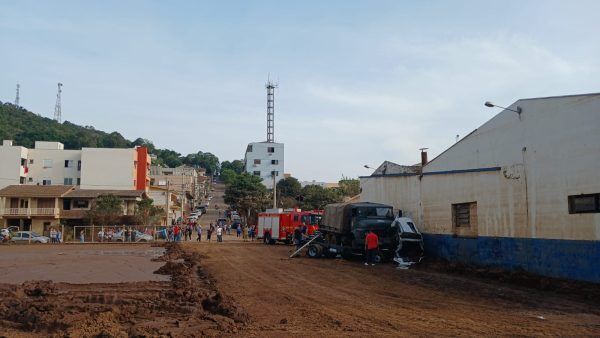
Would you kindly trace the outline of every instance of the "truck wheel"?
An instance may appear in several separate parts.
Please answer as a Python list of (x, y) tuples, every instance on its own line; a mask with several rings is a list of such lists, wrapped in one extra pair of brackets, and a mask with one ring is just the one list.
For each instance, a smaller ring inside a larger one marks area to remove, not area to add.
[(321, 254), (320, 246), (316, 245), (310, 245), (307, 250), (307, 256), (311, 258), (318, 258), (322, 255)]
[(354, 256), (352, 252), (352, 249), (347, 247), (343, 247), (341, 253), (342, 258), (347, 260), (351, 260), (355, 257)]
[(378, 253), (374, 255), (373, 260), (374, 262), (378, 264), (383, 262), (383, 256), (379, 253)]

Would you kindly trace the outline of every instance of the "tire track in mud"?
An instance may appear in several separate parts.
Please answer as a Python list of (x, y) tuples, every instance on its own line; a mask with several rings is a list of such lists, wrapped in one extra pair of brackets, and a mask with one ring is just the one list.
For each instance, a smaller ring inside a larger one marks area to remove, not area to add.
[(484, 282), (454, 275), (415, 270), (399, 271), (390, 266), (365, 267), (353, 262), (330, 260), (286, 259), (287, 248), (282, 246), (265, 246), (248, 243), (221, 243), (204, 245), (186, 245), (185, 250), (203, 252), (208, 256), (204, 261), (205, 269), (218, 281), (220, 288), (243, 305), (250, 315), (250, 322), (242, 332), (247, 335), (266, 336), (297, 335), (371, 336), (382, 335), (467, 335), (471, 336), (508, 335), (600, 335), (600, 307), (572, 299), (508, 284)]
[(80, 336), (124, 337), (132, 336), (216, 336), (225, 334), (234, 335), (246, 324), (248, 317), (242, 308), (220, 292), (214, 282), (205, 274), (200, 265), (201, 257), (196, 253), (186, 253), (176, 244), (168, 244), (164, 255), (157, 260), (166, 262), (157, 272), (171, 276), (171, 282), (147, 282), (80, 284), (54, 283), (50, 281), (30, 281), (20, 285), (0, 284), (0, 332), (9, 336), (21, 335), (47, 337)]

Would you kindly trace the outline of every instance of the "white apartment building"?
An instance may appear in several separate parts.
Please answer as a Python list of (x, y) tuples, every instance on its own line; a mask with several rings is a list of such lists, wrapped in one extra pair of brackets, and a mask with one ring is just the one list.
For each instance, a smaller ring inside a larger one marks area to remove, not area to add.
[(263, 184), (270, 189), (273, 187), (273, 175), (275, 175), (275, 182), (277, 182), (281, 179), (283, 179), (284, 171), (284, 143), (264, 142), (256, 142), (248, 144), (245, 156), (245, 170), (249, 173), (261, 177)]
[[(4, 140), (0, 150), (0, 189), (10, 185), (75, 185), (85, 189), (140, 190), (144, 190), (144, 176), (148, 176), (149, 157), (138, 148), (121, 149), (103, 148), (84, 148), (80, 150), (65, 150), (63, 144), (59, 142), (36, 141), (33, 149), (15, 145), (12, 140)], [(145, 162), (138, 166), (139, 161)]]

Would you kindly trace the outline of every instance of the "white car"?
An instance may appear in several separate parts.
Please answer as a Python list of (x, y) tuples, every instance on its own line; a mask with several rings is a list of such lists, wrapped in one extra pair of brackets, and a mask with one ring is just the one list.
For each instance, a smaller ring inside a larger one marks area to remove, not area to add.
[(10, 240), (14, 242), (19, 242), (24, 243), (22, 242), (41, 243), (48, 243), (50, 242), (50, 238), (45, 236), (40, 235), (35, 232), (29, 231), (19, 231), (14, 233), (13, 233)]

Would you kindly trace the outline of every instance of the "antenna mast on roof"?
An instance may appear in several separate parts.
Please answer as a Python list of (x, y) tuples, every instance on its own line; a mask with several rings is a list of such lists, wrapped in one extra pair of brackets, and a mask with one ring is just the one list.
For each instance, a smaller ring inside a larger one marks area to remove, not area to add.
[(272, 143), (274, 142), (274, 90), (278, 85), (272, 82), (269, 77), (265, 87), (266, 87), (267, 91), (267, 142)]
[(16, 86), (16, 91), (15, 106), (19, 106), (20, 102), (20, 85), (18, 82)]
[(61, 123), (61, 95), (62, 91), (61, 86), (62, 88), (63, 84), (59, 82), (57, 85), (58, 87), (58, 89), (56, 101), (54, 113), (54, 120), (58, 121), (57, 122)]

